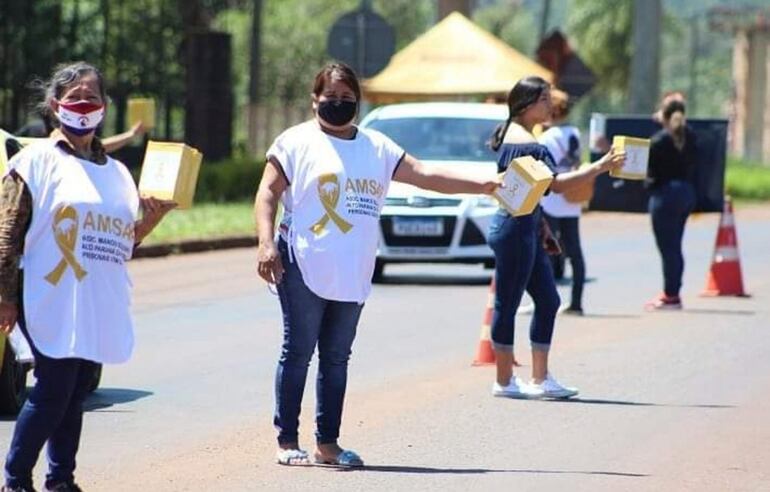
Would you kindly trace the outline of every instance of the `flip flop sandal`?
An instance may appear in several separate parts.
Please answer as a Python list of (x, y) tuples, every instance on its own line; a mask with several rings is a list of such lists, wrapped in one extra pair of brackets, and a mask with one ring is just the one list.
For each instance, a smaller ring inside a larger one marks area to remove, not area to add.
[(328, 465), (349, 468), (364, 467), (364, 462), (354, 451), (348, 450), (344, 450), (334, 458), (329, 459), (324, 457), (319, 453), (315, 453), (315, 460), (316, 464)]
[(279, 449), (276, 453), (276, 462), (281, 465), (294, 466), (309, 465), (309, 457), (306, 451), (299, 449)]

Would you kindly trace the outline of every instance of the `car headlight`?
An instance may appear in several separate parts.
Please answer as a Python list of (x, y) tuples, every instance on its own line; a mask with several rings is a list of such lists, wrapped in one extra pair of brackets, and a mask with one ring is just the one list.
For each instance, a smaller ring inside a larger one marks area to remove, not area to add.
[(481, 207), (498, 207), (499, 205), (496, 199), (490, 196), (481, 196), (477, 198), (476, 206)]

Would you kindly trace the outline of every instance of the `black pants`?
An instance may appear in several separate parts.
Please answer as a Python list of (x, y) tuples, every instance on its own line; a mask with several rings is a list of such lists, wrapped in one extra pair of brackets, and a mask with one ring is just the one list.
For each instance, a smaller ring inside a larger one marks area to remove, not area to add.
[[(34, 372), (36, 383), (17, 418), (5, 465), (5, 478), (7, 486), (32, 489), (32, 472), (41, 450), (46, 441), (49, 469), (45, 479), (48, 484), (73, 482), (76, 456), (79, 447), (83, 416), (83, 404), (99, 364), (87, 360), (75, 358), (53, 359), (39, 352), (27, 335), (35, 360)], [(20, 304), (18, 323), (27, 336), (22, 307)]]
[(682, 248), (682, 242), (686, 221), (695, 206), (696, 199), (694, 187), (690, 183), (683, 181), (671, 181), (660, 185), (651, 191), (649, 206), (650, 213), (657, 246), (661, 256), (664, 281), (664, 293), (671, 297), (678, 297), (680, 292), (685, 263)]
[(570, 309), (582, 309), (582, 298), (585, 279), (585, 264), (580, 241), (579, 226), (579, 217), (555, 217), (545, 214), (545, 216), (552, 231), (560, 241), (562, 246), (564, 255), (569, 259), (572, 271), (572, 287)]

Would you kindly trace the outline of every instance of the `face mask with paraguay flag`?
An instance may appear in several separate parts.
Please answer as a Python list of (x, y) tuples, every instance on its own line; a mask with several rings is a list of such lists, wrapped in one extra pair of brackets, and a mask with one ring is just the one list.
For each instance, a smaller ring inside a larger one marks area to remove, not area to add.
[(82, 100), (77, 102), (69, 103), (59, 102), (57, 114), (60, 123), (66, 130), (75, 135), (81, 136), (95, 131), (98, 126), (102, 121), (104, 116), (104, 105)]

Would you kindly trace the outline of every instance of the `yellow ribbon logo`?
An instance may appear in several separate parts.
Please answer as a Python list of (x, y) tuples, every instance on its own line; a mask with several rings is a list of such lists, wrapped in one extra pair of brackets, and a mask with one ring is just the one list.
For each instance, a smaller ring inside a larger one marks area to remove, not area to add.
[[(62, 258), (56, 266), (45, 278), (51, 285), (57, 285), (69, 265), (72, 269), (79, 282), (87, 273), (79, 263), (75, 257), (74, 252), (77, 242), (78, 224), (79, 224), (77, 211), (72, 206), (61, 206), (56, 212), (54, 217), (53, 230), (55, 240), (62, 254)], [(60, 227), (60, 224), (66, 220), (71, 220), (75, 224), (67, 228)]]
[(336, 226), (345, 234), (352, 228), (352, 224), (348, 223), (335, 211), (340, 197), (340, 188), (337, 176), (334, 174), (327, 174), (319, 176), (318, 187), (318, 192), (321, 203), (326, 212), (323, 217), (309, 228), (314, 234), (319, 235), (324, 231), (329, 220), (333, 221)]

